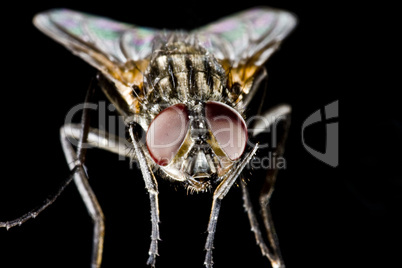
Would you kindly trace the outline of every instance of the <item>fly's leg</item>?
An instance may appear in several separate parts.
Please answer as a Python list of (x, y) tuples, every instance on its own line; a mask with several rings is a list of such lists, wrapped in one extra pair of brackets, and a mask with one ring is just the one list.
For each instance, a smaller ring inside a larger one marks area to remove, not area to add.
[[(140, 143), (140, 138), (135, 127), (139, 125), (133, 122), (129, 126), (129, 131), (132, 142), (132, 148), (128, 148), (129, 146), (126, 140), (115, 136), (101, 130), (90, 128), (87, 135), (87, 144), (93, 146), (127, 157), (128, 155), (128, 149), (134, 149), (135, 154), (134, 157), (138, 160), (147, 190), (150, 198), (152, 227), (151, 242), (147, 264), (155, 267), (155, 260), (158, 253), (158, 240), (160, 240), (159, 229), (159, 212), (158, 191), (157, 182), (151, 169), (148, 164)], [(94, 233), (93, 267), (100, 267), (95, 265), (100, 265), (102, 253), (104, 229), (103, 216), (101, 209), (88, 183), (85, 172), (80, 172), (83, 180), (82, 189), (83, 199), (89, 211), (95, 222)], [(67, 138), (74, 138), (80, 135), (82, 131), (80, 126), (75, 124), (67, 124), (61, 130), (61, 134), (65, 143), (67, 151), (71, 152), (72, 156), (67, 160), (73, 161), (75, 152)]]
[[(267, 220), (268, 225), (266, 227), (272, 251), (271, 252), (265, 242), (258, 223), (257, 218), (254, 211), (247, 188), (244, 182), (241, 180), (241, 186), (243, 195), (244, 207), (249, 219), (251, 227), (251, 230), (254, 234), (257, 244), (260, 248), (263, 255), (269, 259), (273, 268), (283, 268), (285, 267), (280, 253), (278, 240), (275, 231), (272, 221), (270, 212), (266, 213), (262, 212), (264, 219), (264, 226)], [(266, 207), (269, 211), (269, 206), (267, 205)]]
[(75, 166), (75, 168), (71, 171), (71, 175), (63, 183), (56, 193), (50, 196), (44, 201), (42, 205), (34, 209), (20, 217), (16, 219), (8, 221), (2, 222), (0, 222), (0, 228), (6, 228), (7, 230), (18, 225), (19, 226), (26, 222), (28, 220), (32, 218), (35, 218), (43, 211), (49, 206), (55, 202), (56, 200), (70, 183), (73, 179), (73, 176), (80, 166)]
[(146, 263), (152, 267), (155, 267), (156, 256), (158, 255), (158, 240), (160, 240), (159, 225), (160, 220), (159, 217), (158, 186), (154, 175), (147, 161), (143, 150), (141, 146), (139, 132), (140, 126), (136, 123), (133, 122), (129, 124), (129, 132), (134, 149), (135, 155), (140, 167), (142, 173), (146, 188), (149, 194), (150, 201), (151, 215), (152, 230), (151, 235), (151, 242), (149, 252), (149, 257)]
[[(87, 174), (84, 166), (87, 147), (90, 145), (122, 155), (125, 150), (125, 140), (100, 130), (90, 128), (89, 123), (89, 105), (90, 99), (93, 95), (95, 88), (93, 79), (85, 100), (83, 112), (80, 126), (72, 124), (68, 124), (63, 126), (60, 131), (60, 136), (63, 150), (68, 164), (72, 171), (77, 166), (81, 167), (78, 171), (74, 173), (74, 181), (85, 205), (94, 223), (93, 236), (93, 247), (91, 265), (92, 268), (99, 268), (101, 264), (102, 260), (105, 226), (103, 213), (98, 201), (88, 181)], [(79, 137), (76, 150), (70, 140), (78, 136)]]
[[(120, 155), (126, 158), (129, 154), (130, 144), (124, 139), (108, 133), (102, 130), (95, 129), (89, 127), (89, 118), (88, 109), (84, 107), (81, 124), (66, 124), (60, 130), (61, 141), (64, 153), (70, 169), (72, 173), (55, 194), (51, 196), (39, 207), (14, 220), (4, 222), (0, 222), (0, 227), (10, 228), (21, 224), (30, 219), (35, 217), (53, 203), (69, 184), (73, 179), (77, 187), (90, 215), (94, 221), (94, 233), (93, 250), (91, 268), (99, 268), (101, 263), (103, 247), (104, 231), (104, 217), (100, 206), (88, 182), (84, 164), (85, 163), (86, 149), (88, 146), (97, 147)], [(93, 84), (91, 84), (85, 102), (87, 104), (94, 89)], [(75, 150), (70, 141), (74, 140), (77, 145)]]
[[(86, 174), (82, 168), (76, 173), (74, 175), (74, 181), (88, 211), (90, 215), (94, 222), (93, 247), (91, 267), (94, 268), (99, 268), (101, 263), (103, 247), (104, 233), (104, 216), (100, 206), (92, 189), (89, 184)], [(69, 166), (72, 170), (77, 164), (82, 165), (81, 161), (77, 163), (77, 154), (66, 136), (63, 135), (63, 128), (61, 134), (61, 139), (65, 156)]]
[(247, 188), (245, 183), (242, 179), (241, 181), (241, 186), (243, 197), (243, 205), (249, 219), (251, 227), (251, 230), (254, 234), (256, 241), (257, 245), (260, 247), (262, 254), (270, 260), (276, 259), (275, 258), (268, 248), (264, 241), (262, 234), (260, 230), (259, 224), (255, 214)]
[(204, 264), (207, 268), (213, 268), (213, 259), (212, 254), (214, 237), (215, 235), (218, 217), (222, 199), (224, 198), (236, 180), (240, 175), (245, 166), (249, 163), (254, 156), (258, 148), (257, 144), (250, 153), (248, 153), (241, 163), (238, 164), (234, 171), (221, 182), (215, 190), (213, 195), (213, 199), (210, 217), (207, 231), (208, 234), (205, 246), (206, 254)]
[[(269, 259), (273, 268), (284, 268), (285, 266), (281, 256), (278, 239), (275, 231), (269, 206), (269, 202), (273, 192), (278, 170), (275, 166), (273, 169), (268, 170), (266, 176), (263, 187), (260, 194), (259, 201), (263, 221), (267, 234), (269, 244), (269, 248), (265, 243), (255, 214), (251, 202), (247, 188), (244, 182), (242, 180), (241, 185), (243, 196), (244, 206), (250, 222), (251, 229), (254, 233), (257, 245), (260, 247), (262, 254)], [(283, 129), (283, 134), (276, 146), (274, 157), (279, 157), (283, 155), (284, 150), (284, 146), (287, 136), (288, 129), (290, 124), (290, 116), (291, 108), (285, 104), (274, 108), (262, 115), (265, 120), (259, 121), (255, 126), (253, 136), (266, 132), (269, 128), (274, 127), (273, 135), (276, 135), (276, 123), (282, 123)]]
[[(160, 240), (159, 227), (159, 210), (158, 191), (158, 187), (157, 182), (153, 173), (149, 165), (148, 165), (145, 153), (141, 146), (140, 138), (138, 130), (140, 130), (140, 126), (136, 123), (134, 117), (132, 122), (128, 122), (130, 120), (128, 118), (127, 120), (129, 133), (131, 138), (131, 142), (134, 149), (134, 156), (137, 160), (139, 164), (142, 173), (146, 188), (148, 192), (150, 200), (151, 216), (152, 231), (151, 236), (151, 242), (149, 250), (149, 257), (147, 261), (147, 264), (153, 267), (155, 266), (156, 257), (158, 254), (158, 240)], [(114, 91), (114, 87), (102, 74), (98, 77), (101, 87), (107, 92), (111, 90)], [(121, 110), (122, 114), (125, 114), (124, 110)]]
[[(127, 157), (127, 147), (126, 140), (119, 138), (104, 131), (96, 129), (90, 128), (88, 134), (87, 143), (94, 147), (98, 147), (105, 150), (118, 154), (122, 156)], [(76, 166), (72, 169), (69, 177), (64, 181), (59, 189), (54, 194), (50, 196), (44, 201), (42, 205), (34, 209), (20, 217), (9, 221), (0, 222), (0, 228), (5, 227), (3, 228), (9, 229), (18, 225), (19, 226), (26, 222), (28, 220), (32, 218), (36, 218), (39, 214), (52, 204), (53, 204), (74, 178), (74, 174), (80, 169), (84, 167), (79, 164), (79, 161), (77, 161)], [(63, 126), (62, 131), (64, 136), (71, 138), (80, 137), (81, 129), (81, 125), (75, 124), (68, 124)]]
[[(96, 197), (88, 181), (86, 172), (84, 168), (80, 168), (74, 175), (74, 181), (85, 205), (94, 223), (93, 244), (91, 267), (94, 268), (99, 268), (101, 264), (102, 258), (104, 235), (105, 228), (104, 223), (104, 215)], [(76, 151), (73, 147), (65, 131), (64, 127), (61, 128), (60, 135), (62, 147), (70, 170), (73, 170), (77, 165), (84, 167), (88, 137), (90, 128), (89, 127), (89, 111), (87, 106), (95, 90), (94, 82), (93, 79), (86, 96), (81, 122), (80, 134)]]
[[(274, 226), (269, 205), (269, 202), (273, 192), (276, 179), (278, 171), (278, 169), (275, 165), (272, 170), (268, 170), (266, 175), (265, 182), (260, 194), (259, 201), (261, 209), (261, 213), (263, 218), (264, 225), (267, 232), (269, 242), (277, 259), (271, 260), (272, 266), (275, 268), (284, 268), (285, 266), (281, 254), (278, 239)], [(289, 126), (290, 126), (290, 116), (291, 108), (286, 105), (275, 108), (263, 116), (266, 117), (274, 116), (276, 119), (275, 123), (282, 121), (283, 130), (283, 134), (277, 144), (275, 152), (274, 157), (279, 157), (283, 156), (285, 146), (285, 142), (287, 138)]]
[(208, 268), (212, 267), (213, 265), (213, 259), (212, 254), (213, 246), (213, 242), (215, 234), (217, 222), (219, 214), (221, 203), (222, 198), (216, 198), (214, 193), (214, 195), (209, 222), (207, 232), (208, 230), (208, 234), (205, 246), (206, 254), (204, 262), (204, 265)]
[[(105, 228), (104, 221), (104, 216), (101, 208), (92, 189), (89, 184), (86, 172), (84, 168), (80, 168), (74, 175), (74, 181), (90, 215), (94, 222), (93, 245), (91, 268), (99, 268), (101, 264), (102, 258), (104, 235)], [(127, 141), (124, 139), (108, 133), (102, 130), (91, 128), (87, 128), (85, 145), (96, 147), (127, 157)], [(82, 137), (83, 130), (81, 125), (75, 124), (67, 124), (62, 127), (60, 131), (62, 146), (70, 169), (72, 169), (76, 166), (83, 167), (83, 163), (79, 160), (78, 155), (75, 151), (70, 140), (74, 140), (78, 137)], [(83, 144), (78, 140), (78, 145)]]
[[(45, 200), (45, 202), (39, 207), (34, 209), (20, 217), (16, 219), (9, 221), (4, 222), (0, 222), (0, 227), (5, 227), (7, 230), (19, 224), (19, 226), (28, 220), (35, 217), (53, 203), (64, 190), (68, 186), (72, 180), (75, 173), (78, 172), (82, 165), (76, 163), (80, 163), (82, 161), (76, 161), (71, 168), (71, 174), (67, 180), (66, 180), (55, 194)], [(89, 89), (86, 96), (86, 103), (92, 94), (93, 95), (94, 85), (92, 80)], [(80, 155), (80, 159), (85, 160), (85, 150), (79, 150), (81, 151)], [(79, 147), (81, 147), (86, 135), (81, 135)], [(88, 117), (88, 112), (84, 110), (83, 119)], [(85, 124), (82, 124), (82, 130), (86, 129), (87, 132), (89, 127), (84, 127)], [(83, 122), (87, 120), (86, 118)]]

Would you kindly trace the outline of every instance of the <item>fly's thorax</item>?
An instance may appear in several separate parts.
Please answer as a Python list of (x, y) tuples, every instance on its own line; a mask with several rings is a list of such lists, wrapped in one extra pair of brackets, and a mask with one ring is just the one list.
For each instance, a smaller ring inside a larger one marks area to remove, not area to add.
[(154, 52), (144, 76), (146, 91), (146, 98), (151, 102), (166, 102), (170, 103), (175, 100), (181, 103), (196, 99), (201, 101), (212, 100), (220, 100), (226, 93), (227, 78), (224, 70), (217, 60), (204, 49), (202, 47), (182, 42), (175, 42), (177, 43), (168, 44), (162, 47), (157, 51)]

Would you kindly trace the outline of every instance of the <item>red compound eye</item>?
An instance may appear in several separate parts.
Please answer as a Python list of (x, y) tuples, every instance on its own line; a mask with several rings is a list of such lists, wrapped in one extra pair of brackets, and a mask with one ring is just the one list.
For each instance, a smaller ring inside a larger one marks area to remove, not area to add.
[(177, 104), (163, 110), (153, 119), (147, 132), (146, 141), (147, 147), (150, 154), (153, 159), (158, 165), (165, 166), (171, 161), (179, 149), (185, 138), (188, 131), (189, 123), (187, 107), (183, 104)]
[(244, 152), (248, 137), (247, 132), (247, 128), (245, 123), (243, 119), (237, 111), (225, 104), (218, 102), (208, 101), (205, 106), (205, 113), (207, 121), (214, 136), (218, 143), (221, 148), (231, 160), (235, 160), (241, 157)]

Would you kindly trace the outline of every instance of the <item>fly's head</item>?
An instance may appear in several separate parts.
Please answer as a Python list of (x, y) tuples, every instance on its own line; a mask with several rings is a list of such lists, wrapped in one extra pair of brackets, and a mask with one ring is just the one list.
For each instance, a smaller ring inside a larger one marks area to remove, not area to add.
[(238, 111), (223, 103), (214, 101), (194, 101), (190, 103), (181, 103), (173, 105), (163, 110), (154, 118), (149, 126), (146, 137), (146, 144), (151, 158), (170, 179), (183, 182), (189, 191), (206, 191), (226, 176), (239, 160), (244, 153), (247, 141), (247, 128), (244, 120)]

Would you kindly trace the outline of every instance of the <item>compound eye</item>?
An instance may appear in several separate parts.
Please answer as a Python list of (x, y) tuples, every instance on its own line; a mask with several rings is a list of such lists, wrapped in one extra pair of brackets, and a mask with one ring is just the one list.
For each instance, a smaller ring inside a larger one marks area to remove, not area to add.
[(244, 120), (236, 110), (223, 103), (210, 101), (205, 104), (205, 113), (207, 121), (212, 132), (221, 149), (222, 149), (231, 160), (235, 160), (241, 157), (244, 152), (248, 137), (247, 132), (247, 128)]
[(158, 165), (165, 166), (171, 161), (176, 154), (184, 140), (188, 131), (189, 125), (188, 112), (186, 106), (183, 104), (176, 104), (161, 111), (152, 121), (146, 135), (146, 144), (151, 157)]

